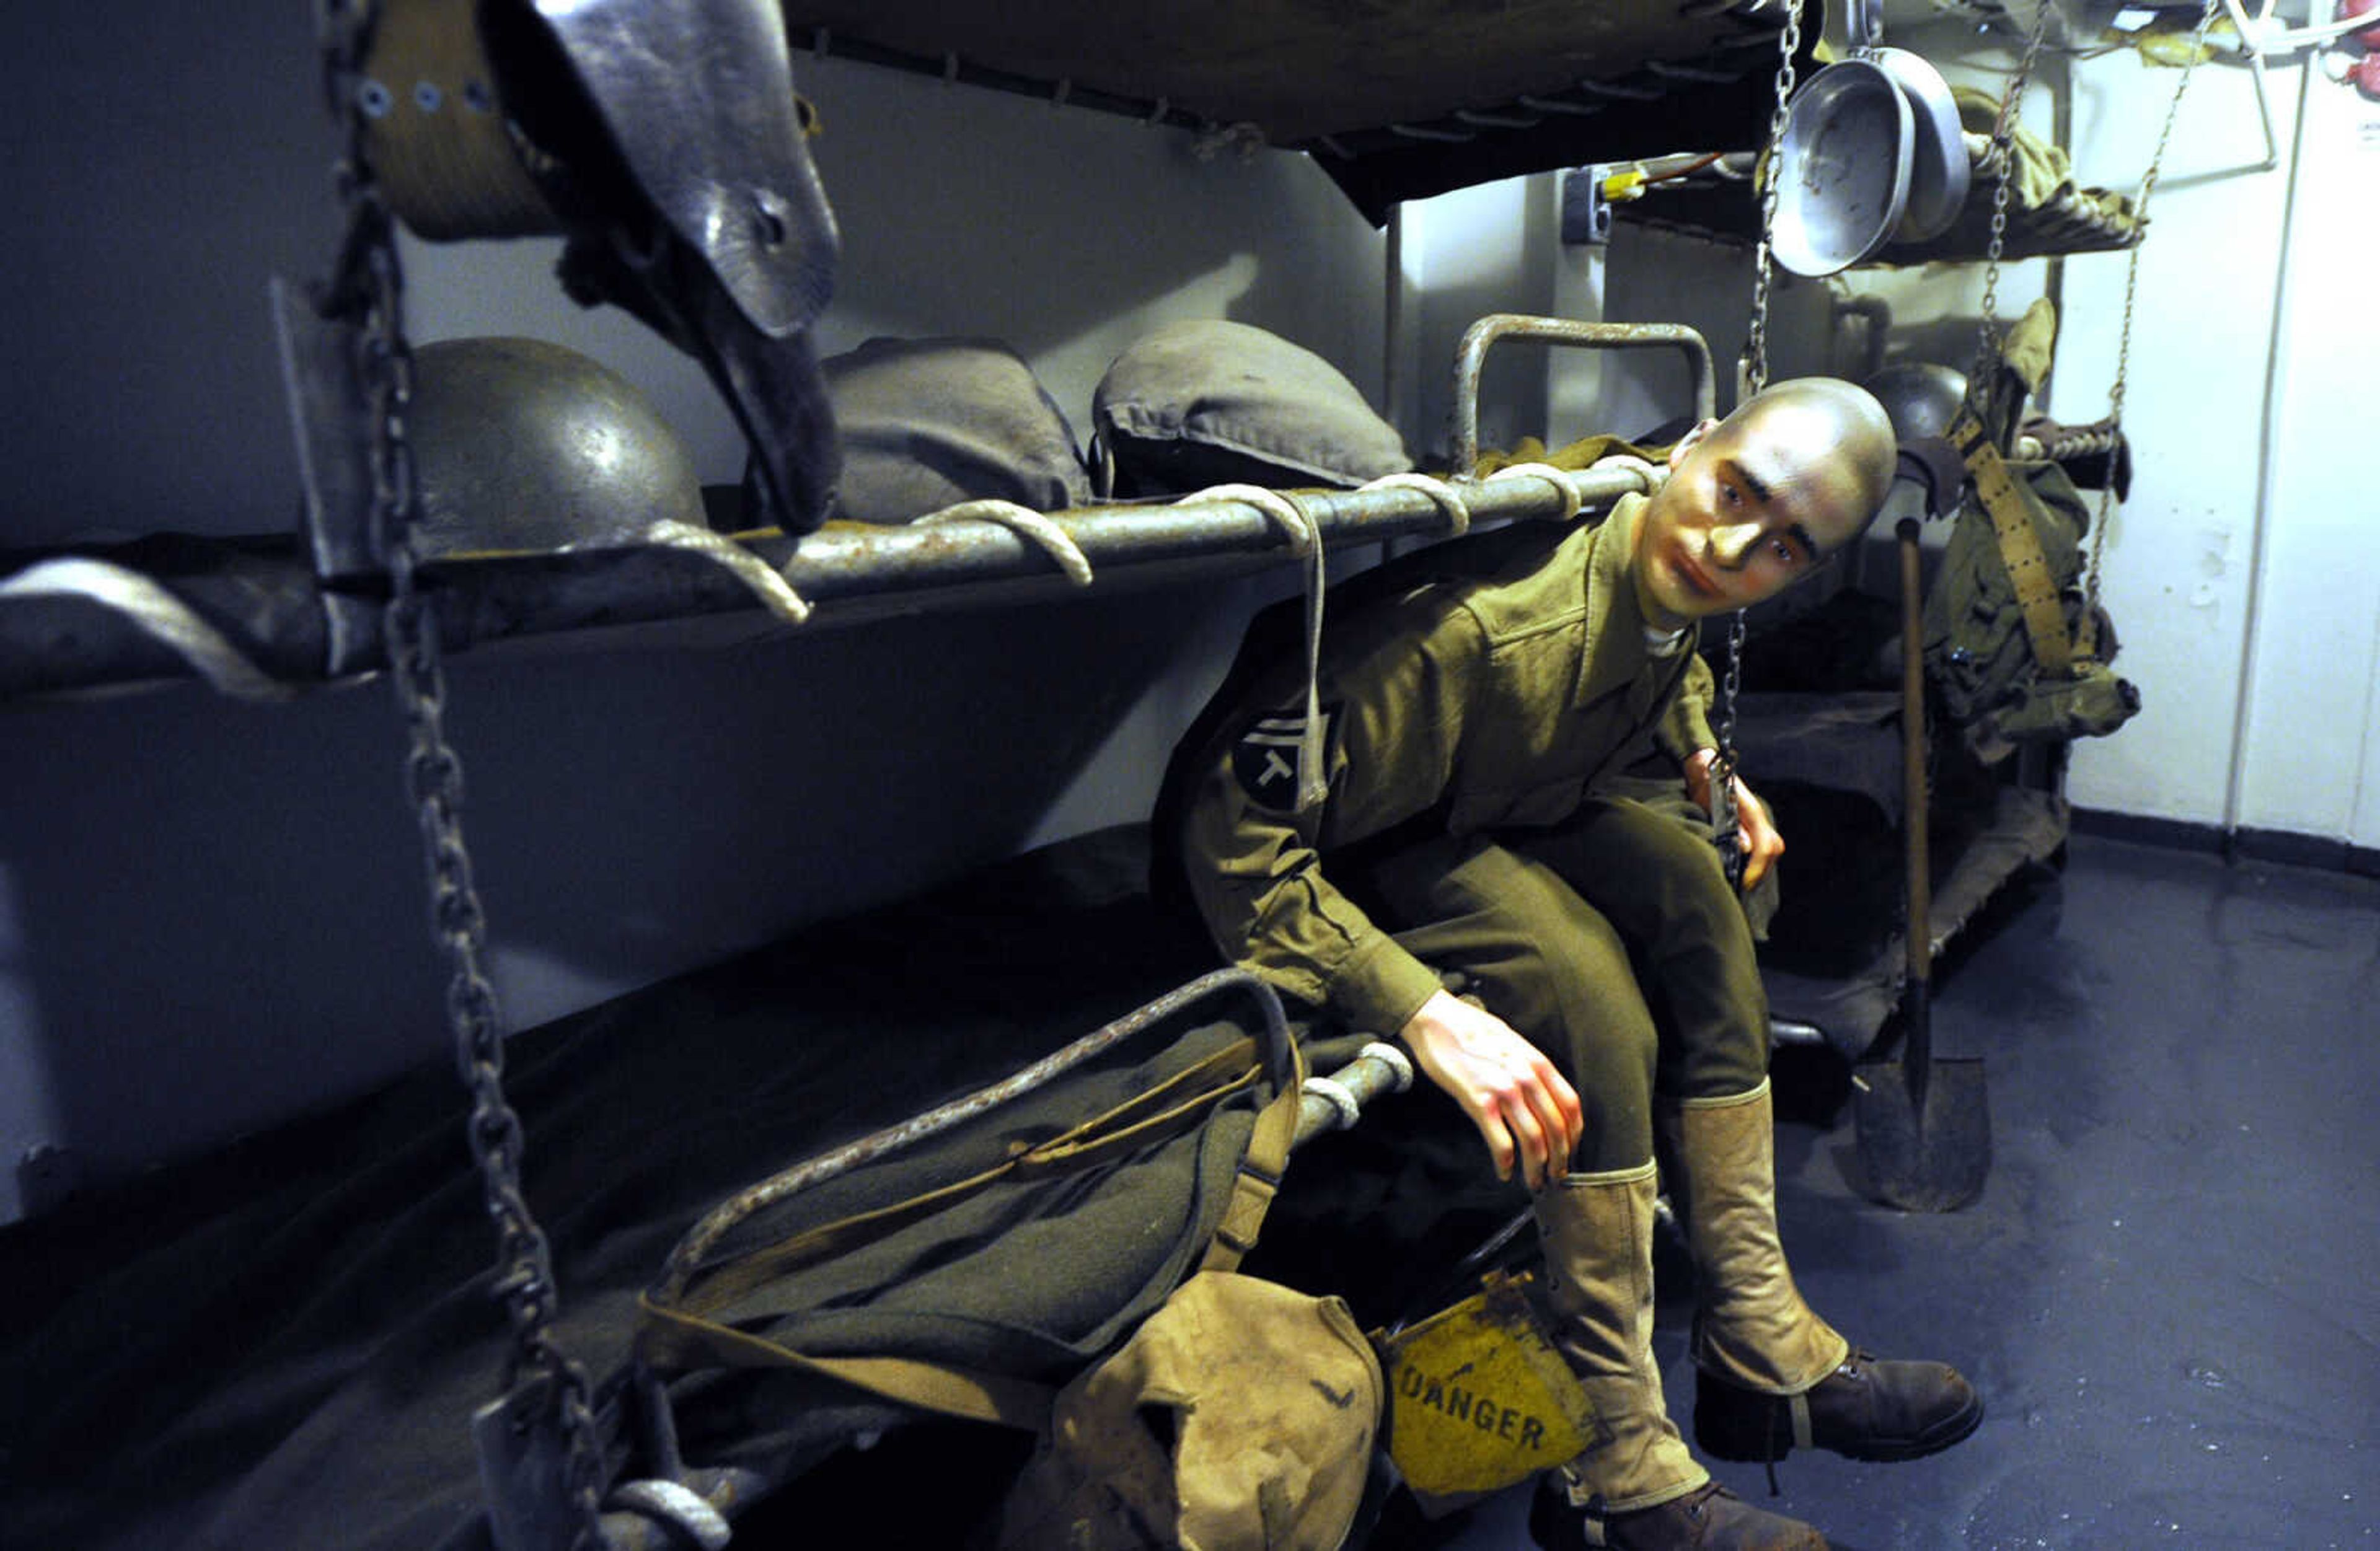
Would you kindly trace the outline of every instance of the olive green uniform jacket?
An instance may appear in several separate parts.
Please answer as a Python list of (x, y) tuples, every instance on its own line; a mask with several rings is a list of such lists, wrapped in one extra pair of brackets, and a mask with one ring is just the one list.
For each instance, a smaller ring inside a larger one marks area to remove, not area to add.
[(1439, 975), (1402, 948), (1325, 876), (1330, 854), (1417, 825), (1453, 834), (1556, 824), (1657, 749), (1676, 762), (1714, 743), (1707, 718), (1713, 683), (1707, 667), (1685, 645), (1662, 657), (1650, 650), (1630, 565), (1645, 499), (1629, 495), (1599, 525), (1525, 523), (1422, 551), (1357, 577), (1332, 593), (1319, 680), (1330, 794), (1304, 813), (1295, 809), (1304, 694), (1301, 662), (1255, 627), (1229, 680), (1177, 754), (1159, 815), (1159, 846), (1178, 842), (1183, 883), (1221, 951), (1286, 993), (1335, 1012), (1354, 1028), (1394, 1033), (1440, 985)]

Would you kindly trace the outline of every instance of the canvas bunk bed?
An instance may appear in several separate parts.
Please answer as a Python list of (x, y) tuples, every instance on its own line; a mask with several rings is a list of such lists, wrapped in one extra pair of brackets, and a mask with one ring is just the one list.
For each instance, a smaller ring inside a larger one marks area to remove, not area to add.
[[(1767, 132), (1783, 6), (1759, 0), (1704, 4), (1501, 7), (1493, 25), (1423, 4), (1391, 7), (1352, 23), (1328, 6), (1058, 7), (1019, 23), (959, 6), (788, 6), (794, 49), (892, 65), (1159, 121), (1310, 154), (1376, 220), (1401, 200), (1521, 172), (1645, 157), (1684, 143), (1745, 157)], [(164, 533), (126, 544), (0, 553), (0, 697), (16, 698), (200, 675), (232, 692), (273, 697), (384, 666), (384, 647), (338, 593), (358, 542), (320, 512), (321, 491), (302, 533), (224, 539)], [(785, 592), (819, 606), (817, 627), (968, 600), (997, 605), (1061, 585), (1043, 550), (990, 522), (916, 531), (832, 526), (798, 539), (759, 523), (751, 503), (723, 487), (705, 491), (709, 529), (734, 543), (595, 540), (541, 551), (466, 552), (431, 563), (448, 651), (526, 636), (784, 606)], [(1162, 580), (1200, 565), (1257, 567), (1289, 559), (1280, 528), (1257, 506), (1223, 500), (1190, 512), (1122, 508), (1054, 513), (1110, 585)], [(2018, 183), (2007, 245), (2010, 257), (2130, 246), (2141, 233), (2119, 195), (2026, 179)], [(1442, 503), (1415, 491), (1328, 492), (1309, 502), (1326, 543), (1443, 534), (1459, 525)], [(1620, 207), (1624, 219), (1748, 242), (1759, 217), (1747, 185), (1710, 175), (1661, 183), (1659, 194)], [(1919, 249), (1887, 248), (1880, 262), (1980, 260), (1990, 202), (1980, 177), (1956, 227)], [(1566, 493), (1525, 484), (1485, 495), (1482, 518), (1560, 515)], [(284, 361), (301, 402), (308, 387), (302, 362)], [(2074, 455), (2106, 455), (2081, 427)]]
[[(480, 1546), (495, 1543), (465, 1424), (505, 1342), (453, 1124), (451, 1073), (426, 1073), (370, 1116), (380, 1166), (335, 1179), (279, 1159), (267, 1181), (231, 1166), (209, 1218), (152, 1194), (111, 1205), (171, 1230), (154, 1254), (115, 1243), (87, 1297), (11, 1289), (41, 1339), (7, 1353), (10, 1369), (55, 1396), (56, 1438), (11, 1460), (13, 1516), (60, 1544), (261, 1545), (335, 1511), (346, 1545)], [(871, 1070), (896, 1045), (925, 1092), (959, 1093), (1199, 972), (1205, 949), (1147, 915), (1140, 836), (1107, 834), (1010, 865), (936, 899), (819, 934), (522, 1036), (514, 1086), (527, 1127), (528, 1194), (552, 1211), (563, 1343), (610, 1373), (626, 1349), (638, 1296), (699, 1212), (795, 1160), (906, 1115)], [(1359, 24), (1321, 5), (1043, 7), (1026, 20), (959, 5), (788, 6), (795, 59), (806, 49), (1305, 151), (1376, 221), (1398, 200), (1517, 173), (1699, 146), (1748, 151), (1767, 133), (1783, 6), (1763, 0), (1504, 6), (1491, 28), (1459, 6), (1372, 6)], [(162, 536), (124, 547), (0, 557), (0, 697), (21, 699), (196, 676), (228, 693), (271, 699), (387, 669), (391, 647), (340, 571), (357, 559), (315, 489), (306, 532), (238, 541)], [(534, 636), (764, 609), (813, 629), (928, 607), (1021, 607), (1076, 587), (1034, 536), (990, 521), (912, 528), (756, 527), (736, 492), (716, 492), (711, 536), (672, 542), (443, 556), (419, 576), (447, 650)], [(824, 1451), (793, 1417), (818, 1397), (748, 1378), (705, 1385), (662, 1451), (703, 1467), (695, 1491), (770, 1543), (817, 1537), (807, 1472)], [(1290, 563), (1302, 547), (1261, 500), (1227, 496), (1186, 506), (1112, 505), (1050, 515), (1106, 588)], [(1567, 517), (1644, 487), (1639, 475), (1594, 471), (1301, 494), (1299, 503), (1322, 545), (1445, 534), (1473, 521)], [(1330, 1214), (1368, 1232), (1461, 1243), (1510, 1211), (1446, 1172), (1410, 1191), (1373, 1176), (1368, 1206)], [(886, 991), (920, 931), (947, 944), (969, 1005)], [(693, 1531), (663, 1509), (606, 1514), (609, 1545), (662, 1546)], [(616, 1385), (595, 1397), (621, 1439), (635, 1397)], [(863, 1409), (836, 1420), (843, 1438), (874, 1442), (884, 1421)], [(173, 1311), (128, 1341), (121, 1324), (174, 1289)], [(1432, 1169), (1427, 1149), (1404, 1145), (1368, 1167)], [(1397, 1218), (1400, 1204), (1427, 1195), (1449, 1203), (1422, 1226)], [(1108, 947), (1050, 965), (1047, 945), (1062, 937)], [(1026, 916), (1037, 931), (992, 939), (982, 921)], [(1408, 1139), (1430, 1123), (1418, 1104), (1394, 1122)], [(1382, 1309), (1419, 1290), (1382, 1282)], [(819, 1116), (817, 1093), (849, 1099)]]

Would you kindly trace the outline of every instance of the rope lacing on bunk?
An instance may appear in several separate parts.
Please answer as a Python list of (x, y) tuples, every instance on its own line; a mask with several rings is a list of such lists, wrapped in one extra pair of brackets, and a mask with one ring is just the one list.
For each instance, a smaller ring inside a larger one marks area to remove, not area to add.
[[(1525, 478), (1536, 479), (1554, 486), (1563, 503), (1560, 520), (1566, 522), (1575, 518), (1585, 506), (1584, 497), (1570, 471), (1545, 463), (1529, 462), (1505, 466), (1490, 474), (1483, 483)], [(1650, 462), (1632, 454), (1615, 454), (1597, 459), (1591, 467), (1599, 472), (1629, 472), (1638, 477), (1640, 493), (1652, 494), (1664, 476)]]
[[(1572, 521), (1585, 507), (1585, 497), (1571, 471), (1540, 461), (1504, 466), (1480, 480), (1446, 480), (1416, 472), (1396, 473), (1376, 479), (1359, 487), (1359, 492), (1390, 489), (1412, 489), (1428, 497), (1448, 518), (1450, 537), (1461, 537), (1469, 530), (1473, 516), (1465, 489), (1470, 485), (1531, 478), (1550, 485), (1562, 503), (1558, 521)], [(1615, 454), (1597, 460), (1594, 469), (1606, 473), (1622, 471), (1636, 474), (1642, 492), (1649, 494), (1658, 485), (1662, 475), (1647, 460), (1629, 454)]]
[(0, 582), (0, 596), (79, 597), (119, 614), (154, 640), (173, 650), (195, 673), (222, 694), (262, 702), (286, 700), (299, 693), (298, 686), (276, 679), (254, 664), (217, 629), (154, 579), (113, 563), (86, 557), (64, 557), (41, 562)]
[(1092, 564), (1076, 541), (1048, 515), (1013, 502), (988, 498), (961, 503), (914, 519), (912, 526), (940, 526), (960, 521), (981, 520), (998, 524), (1042, 549), (1076, 587), (1089, 587), (1095, 579)]
[[(113, 562), (87, 556), (64, 556), (42, 561), (0, 581), (0, 597), (73, 597), (108, 610), (176, 655), (194, 675), (225, 697), (260, 702), (285, 702), (320, 686), (279, 679), (257, 664), (226, 636), (156, 579)], [(775, 617), (793, 625), (806, 623), (813, 609), (775, 569), (725, 535), (673, 519), (652, 523), (640, 536), (643, 542), (695, 553), (722, 567), (746, 585)]]
[(1234, 500), (1256, 507), (1285, 533), (1293, 552), (1308, 560), (1305, 580), (1305, 690), (1304, 725), (1300, 740), (1298, 812), (1318, 806), (1328, 795), (1327, 739), (1318, 694), (1320, 649), (1324, 597), (1328, 583), (1322, 538), (1315, 518), (1292, 494), (1249, 484), (1225, 484), (1208, 488), (1172, 503), (1177, 507)]
[[(1080, 545), (1053, 516), (1011, 501), (987, 498), (959, 503), (913, 519), (909, 526), (940, 526), (966, 521), (995, 522), (1041, 549), (1076, 586), (1090, 586), (1096, 579), (1094, 565)], [(1177, 498), (1172, 504), (1182, 507), (1235, 502), (1257, 507), (1287, 539), (1293, 553), (1304, 555), (1321, 539), (1314, 518), (1293, 498), (1266, 487), (1226, 483)], [(1412, 490), (1429, 499), (1448, 520), (1448, 537), (1467, 533), (1474, 516), (1463, 486), (1475, 481), (1450, 481), (1410, 470), (1378, 478), (1357, 487), (1357, 494), (1384, 490)], [(1562, 504), (1559, 520), (1570, 521), (1584, 508), (1585, 499), (1571, 472), (1543, 462), (1510, 465), (1487, 477), (1491, 481), (1532, 477), (1551, 485)], [(730, 563), (751, 559), (746, 551), (716, 535), (675, 523), (655, 527), (686, 529), (681, 543)], [(1659, 483), (1661, 473), (1643, 458), (1616, 454), (1595, 464), (1599, 472), (1624, 470), (1638, 475), (1641, 489), (1648, 494)], [(782, 583), (783, 577), (770, 571), (770, 578)]]
[(812, 612), (812, 605), (801, 597), (780, 572), (733, 539), (706, 527), (674, 519), (662, 519), (649, 526), (639, 536), (644, 542), (660, 547), (673, 548), (708, 559), (744, 584), (773, 616), (790, 624), (805, 624)]
[[(1641, 492), (1650, 496), (1667, 480), (1668, 468), (1646, 458), (1633, 454), (1612, 453), (1598, 459), (1591, 466), (1595, 470), (1604, 472), (1630, 472), (1637, 476)], [(1537, 472), (1546, 466), (1518, 465), (1503, 472), (1524, 471)]]
[[(1208, 488), (1173, 503), (1177, 507), (1232, 501), (1257, 506), (1286, 534), (1294, 552), (1307, 558), (1305, 624), (1305, 701), (1300, 742), (1298, 810), (1303, 812), (1320, 805), (1328, 796), (1327, 731), (1318, 700), (1323, 602), (1328, 582), (1321, 534), (1314, 517), (1292, 494), (1253, 485), (1227, 484)], [(1427, 496), (1447, 517), (1452, 536), (1467, 532), (1473, 515), (1461, 486), (1414, 471), (1381, 476), (1358, 490), (1410, 489)], [(1551, 484), (1561, 497), (1563, 520), (1573, 518), (1585, 504), (1581, 491), (1566, 471), (1540, 463), (1510, 466), (1490, 476), (1489, 479), (1536, 479)], [(1639, 477), (1649, 491), (1656, 478), (1646, 467)]]
[[(670, 518), (650, 525), (638, 537), (648, 544), (676, 549), (711, 561), (745, 585), (772, 615), (785, 624), (806, 624), (815, 609), (780, 571), (731, 538), (705, 527)], [(1091, 563), (1077, 543), (1046, 515), (1007, 501), (985, 499), (959, 503), (915, 519), (913, 526), (930, 526), (967, 520), (991, 521), (1008, 528), (1043, 549), (1075, 586), (1087, 587), (1095, 580)]]
[(1561, 503), (1560, 521), (1567, 522), (1574, 518), (1584, 506), (1583, 498), (1575, 484), (1565, 472), (1550, 465), (1540, 463), (1524, 463), (1505, 467), (1489, 475), (1484, 483), (1520, 479), (1536, 479), (1551, 485), (1556, 491)]
[[(43, 561), (0, 581), (0, 597), (74, 597), (109, 610), (176, 655), (193, 674), (227, 697), (263, 702), (286, 701), (321, 686), (276, 678), (176, 594), (149, 576), (95, 557), (68, 556)], [(729, 536), (674, 518), (653, 522), (638, 536), (641, 543), (687, 552), (718, 565), (745, 586), (774, 618), (792, 625), (808, 624), (815, 609), (776, 567)], [(985, 499), (962, 503), (914, 520), (920, 527), (972, 520), (998, 523), (1042, 550), (1075, 587), (1089, 587), (1097, 579), (1093, 564), (1080, 545), (1052, 516), (1011, 502)], [(1423, 494), (1445, 515), (1448, 537), (1465, 534), (1473, 518), (1464, 485), (1413, 471), (1370, 480), (1359, 490), (1406, 489)], [(1536, 477), (1552, 486), (1561, 501), (1560, 520), (1570, 521), (1584, 508), (1583, 497), (1569, 472), (1547, 464), (1519, 464), (1498, 469), (1489, 480)], [(1253, 502), (1290, 538), (1293, 552), (1305, 554), (1310, 526), (1285, 515), (1287, 509)], [(1630, 467), (1649, 494), (1660, 474), (1643, 460), (1619, 454), (1596, 464), (1598, 472)], [(1232, 486), (1184, 497), (1175, 504), (1245, 499)]]
[[(1448, 519), (1451, 535), (1459, 537), (1467, 532), (1471, 522), (1469, 504), (1458, 489), (1443, 480), (1417, 472), (1400, 472), (1376, 479), (1359, 487), (1365, 491), (1387, 489), (1408, 489), (1416, 491), (1427, 497)], [(1575, 495), (1563, 481), (1566, 498)], [(1565, 500), (1574, 509), (1574, 501)]]
[[(1322, 535), (1315, 516), (1291, 493), (1252, 484), (1230, 483), (1205, 488), (1171, 503), (1177, 509), (1230, 503), (1254, 507), (1279, 529), (1293, 553), (1305, 559), (1305, 703), (1300, 744), (1298, 811), (1307, 811), (1328, 798), (1327, 729), (1321, 713), (1318, 686), (1323, 606), (1328, 579)], [(1043, 549), (1078, 588), (1095, 581), (1093, 566), (1078, 543), (1050, 515), (1005, 500), (982, 499), (961, 503), (913, 519), (912, 526), (938, 526), (967, 521), (994, 522)], [(1463, 484), (1411, 471), (1387, 475), (1359, 486), (1359, 491), (1410, 489), (1428, 498), (1446, 517), (1451, 537), (1468, 532), (1473, 515)], [(1585, 504), (1583, 493), (1569, 472), (1545, 463), (1524, 463), (1500, 468), (1484, 482), (1530, 478), (1552, 485), (1561, 503), (1560, 521), (1572, 520)], [(1600, 469), (1624, 468), (1637, 475), (1641, 488), (1648, 493), (1658, 484), (1661, 474), (1643, 459), (1621, 454), (1597, 463)], [(705, 551), (726, 562), (715, 546), (703, 545)], [(717, 543), (742, 553), (726, 539)]]

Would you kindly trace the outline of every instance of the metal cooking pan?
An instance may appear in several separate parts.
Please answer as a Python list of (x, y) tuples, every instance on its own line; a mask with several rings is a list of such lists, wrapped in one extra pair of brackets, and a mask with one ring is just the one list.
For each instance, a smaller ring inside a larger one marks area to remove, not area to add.
[(1777, 160), (1778, 200), (1771, 237), (1771, 251), (1782, 268), (1808, 277), (1832, 274), (1872, 257), (1903, 223), (1911, 188), (1913, 109), (1895, 76), (1869, 58), (1854, 55), (1824, 67), (1792, 98)]
[(1882, 21), (1875, 0), (1852, 0), (1849, 18), (1851, 50), (1843, 59), (1817, 72), (1793, 98), (1779, 153), (1777, 217), (1770, 242), (1777, 261), (1791, 272), (1814, 276), (1831, 274), (1871, 258), (1889, 241), (1925, 241), (1949, 229), (1963, 208), (1971, 178), (1956, 100), (1939, 72), (1920, 55), (1882, 45)]
[(1920, 55), (1902, 49), (1877, 45), (1863, 55), (1893, 79), (1912, 109), (1912, 132), (1910, 143), (1911, 184), (1906, 207), (1893, 239), (1907, 242), (1925, 241), (1949, 229), (1963, 207), (1969, 188), (1970, 166), (1958, 109), (1950, 89), (1937, 69)]

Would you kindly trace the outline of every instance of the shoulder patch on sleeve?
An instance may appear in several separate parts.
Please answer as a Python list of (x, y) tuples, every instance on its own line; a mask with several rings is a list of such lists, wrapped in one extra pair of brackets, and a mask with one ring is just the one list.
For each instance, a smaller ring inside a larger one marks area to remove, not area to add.
[[(1282, 814), (1295, 813), (1304, 773), (1302, 766), (1307, 720), (1302, 704), (1260, 715), (1243, 732), (1232, 748), (1233, 772), (1245, 795), (1260, 807)], [(1329, 746), (1339, 709), (1336, 705), (1323, 707), (1319, 744), (1327, 765)]]

